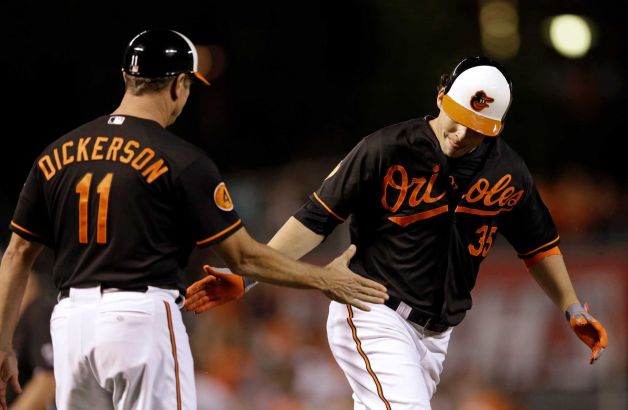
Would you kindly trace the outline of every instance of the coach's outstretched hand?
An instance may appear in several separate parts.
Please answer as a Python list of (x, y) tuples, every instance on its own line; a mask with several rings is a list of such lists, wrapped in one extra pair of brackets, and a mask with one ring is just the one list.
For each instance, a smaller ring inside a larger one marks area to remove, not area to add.
[(354, 273), (348, 267), (349, 262), (356, 252), (356, 246), (351, 244), (346, 251), (325, 267), (331, 271), (327, 278), (330, 282), (324, 292), (331, 299), (341, 303), (347, 303), (359, 309), (370, 312), (370, 308), (364, 302), (380, 304), (384, 303), (388, 299), (387, 290), (383, 285)]
[(231, 273), (225, 268), (223, 273), (217, 268), (213, 268), (208, 265), (204, 265), (203, 269), (209, 275), (204, 278), (194, 283), (187, 288), (184, 308), (188, 311), (197, 313), (201, 313), (241, 297), (245, 292), (244, 278), (239, 275)]
[(578, 303), (574, 303), (567, 308), (566, 312), (566, 317), (575, 333), (592, 351), (589, 363), (592, 364), (598, 359), (603, 351), (608, 345), (608, 337), (605, 328), (590, 313), (588, 304), (581, 305)]
[(14, 352), (11, 350), (0, 349), (0, 410), (8, 410), (6, 398), (8, 385), (10, 385), (14, 392), (18, 394), (22, 392), (18, 379), (18, 370), (16, 357)]
[[(351, 245), (347, 250), (324, 268), (327, 272), (320, 275), (319, 279), (322, 283), (318, 286), (330, 299), (343, 303), (347, 303), (361, 310), (369, 311), (370, 309), (365, 302), (382, 304), (388, 297), (385, 286), (356, 274), (348, 268), (348, 264), (356, 251), (355, 245)], [(205, 264), (204, 269), (208, 276), (192, 284), (187, 290), (184, 308), (190, 312), (201, 313), (241, 297), (245, 292), (245, 282), (243, 277), (232, 273), (227, 269), (213, 268)]]

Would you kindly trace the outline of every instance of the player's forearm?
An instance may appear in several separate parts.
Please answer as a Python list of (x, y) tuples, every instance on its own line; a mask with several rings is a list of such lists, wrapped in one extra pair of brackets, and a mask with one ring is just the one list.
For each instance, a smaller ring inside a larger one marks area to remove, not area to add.
[(324, 238), (322, 235), (317, 234), (309, 229), (294, 217), (290, 217), (282, 227), (273, 237), (268, 243), (270, 247), (293, 259), (299, 259), (312, 250), (322, 242)]
[(553, 255), (545, 258), (530, 267), (529, 271), (536, 281), (552, 301), (564, 312), (570, 304), (579, 302), (568, 273), (562, 255)]

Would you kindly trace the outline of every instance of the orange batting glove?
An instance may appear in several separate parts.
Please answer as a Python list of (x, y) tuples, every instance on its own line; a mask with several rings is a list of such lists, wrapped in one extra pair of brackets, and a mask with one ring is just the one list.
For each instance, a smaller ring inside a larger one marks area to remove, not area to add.
[(608, 345), (608, 337), (605, 328), (590, 314), (589, 307), (586, 302), (583, 306), (578, 303), (574, 303), (569, 306), (565, 312), (566, 317), (575, 333), (592, 351), (589, 363), (592, 364), (600, 357), (603, 351)]
[(245, 293), (245, 280), (243, 276), (231, 273), (224, 273), (217, 270), (213, 269), (207, 264), (202, 267), (208, 276), (194, 283), (187, 288), (184, 308), (188, 311), (199, 314), (218, 306), (239, 298)]

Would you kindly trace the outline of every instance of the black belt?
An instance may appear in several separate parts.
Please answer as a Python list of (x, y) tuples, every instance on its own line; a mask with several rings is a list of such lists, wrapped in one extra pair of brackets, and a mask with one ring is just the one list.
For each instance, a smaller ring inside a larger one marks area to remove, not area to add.
[(402, 301), (394, 296), (389, 296), (389, 298), (385, 303), (385, 305), (394, 310), (406, 319), (420, 326), (429, 331), (440, 333), (446, 331), (450, 326), (446, 324), (433, 322), (434, 318), (409, 306), (404, 303), (401, 307)]
[[(148, 286), (140, 286), (136, 287), (125, 288), (111, 287), (101, 287), (101, 292), (114, 292), (118, 291), (123, 292), (135, 292), (146, 293), (148, 290)], [(60, 290), (57, 300), (60, 301), (70, 296), (70, 288), (65, 288)], [(176, 304), (183, 302), (183, 296), (179, 294), (175, 301)], [(178, 290), (171, 288), (163, 288), (165, 289), (174, 290)]]

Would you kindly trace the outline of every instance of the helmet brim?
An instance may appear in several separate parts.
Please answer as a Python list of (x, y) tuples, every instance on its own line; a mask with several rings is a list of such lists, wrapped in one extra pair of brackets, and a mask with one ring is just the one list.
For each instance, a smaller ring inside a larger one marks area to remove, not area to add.
[(198, 71), (194, 71), (191, 75), (192, 79), (199, 83), (201, 83), (205, 85), (209, 86), (212, 84)]
[(486, 136), (493, 137), (499, 135), (503, 127), (502, 121), (489, 118), (478, 114), (462, 106), (452, 99), (449, 95), (445, 94), (442, 101), (442, 109), (451, 119), (460, 124), (477, 132)]

